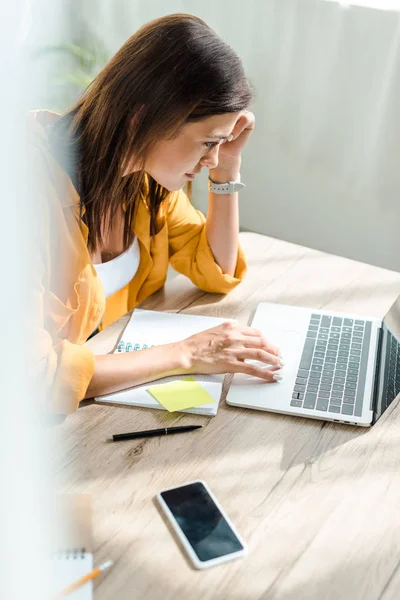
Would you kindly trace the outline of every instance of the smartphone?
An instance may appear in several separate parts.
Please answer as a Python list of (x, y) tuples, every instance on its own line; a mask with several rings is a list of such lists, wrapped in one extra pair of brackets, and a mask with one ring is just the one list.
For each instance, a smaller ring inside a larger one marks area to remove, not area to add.
[(213, 494), (203, 481), (197, 480), (163, 490), (157, 494), (157, 499), (161, 508), (178, 537), (194, 567), (198, 569), (203, 569), (244, 556), (247, 552), (247, 548), (227, 516), (223, 511)]

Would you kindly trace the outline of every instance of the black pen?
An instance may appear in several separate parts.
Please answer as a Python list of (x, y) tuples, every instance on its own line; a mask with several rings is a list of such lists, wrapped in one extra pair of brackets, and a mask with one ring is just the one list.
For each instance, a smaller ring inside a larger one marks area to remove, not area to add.
[(191, 431), (198, 429), (202, 427), (201, 425), (190, 425), (188, 426), (182, 426), (167, 428), (135, 432), (118, 434), (113, 435), (108, 441), (115, 441), (130, 440), (139, 438), (143, 438), (166, 435), (186, 432)]

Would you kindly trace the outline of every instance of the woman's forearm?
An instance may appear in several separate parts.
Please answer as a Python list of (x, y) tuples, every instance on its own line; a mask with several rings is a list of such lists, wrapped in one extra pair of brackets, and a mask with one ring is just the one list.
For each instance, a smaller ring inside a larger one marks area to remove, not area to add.
[(121, 353), (102, 355), (96, 355), (96, 365), (94, 374), (86, 392), (85, 399), (119, 391), (134, 386), (165, 377), (185, 373), (185, 361), (178, 344), (168, 344), (134, 352)]
[(209, 199), (206, 226), (206, 231), (207, 239), (217, 264), (221, 267), (223, 273), (233, 276), (235, 272), (237, 261), (239, 238), (238, 193), (222, 195), (216, 194), (209, 192)]

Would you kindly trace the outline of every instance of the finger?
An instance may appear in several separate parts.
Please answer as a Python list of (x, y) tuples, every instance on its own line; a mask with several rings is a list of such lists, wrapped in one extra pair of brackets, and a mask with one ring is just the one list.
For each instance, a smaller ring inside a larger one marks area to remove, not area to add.
[(271, 383), (276, 383), (282, 379), (282, 376), (275, 372), (269, 369), (261, 368), (258, 366), (246, 363), (245, 362), (241, 363), (239, 362), (237, 369), (237, 372), (246, 374), (250, 376), (257, 377)]
[(236, 354), (237, 360), (257, 361), (263, 363), (272, 367), (275, 369), (279, 369), (284, 366), (284, 364), (279, 357), (266, 351), (262, 349), (248, 348), (244, 349), (239, 349)]
[[(256, 347), (262, 347), (273, 354), (280, 356), (281, 353), (280, 348), (273, 344), (265, 337), (261, 331), (255, 328), (247, 327), (243, 327), (241, 333), (245, 336), (247, 336), (247, 340), (243, 340), (244, 344), (249, 346)], [(257, 338), (254, 343), (249, 341), (253, 338)]]
[(255, 125), (255, 118), (254, 114), (249, 111), (245, 111), (239, 118), (236, 123), (233, 130), (228, 138), (229, 142), (234, 140), (242, 134), (246, 129), (250, 133), (254, 129)]

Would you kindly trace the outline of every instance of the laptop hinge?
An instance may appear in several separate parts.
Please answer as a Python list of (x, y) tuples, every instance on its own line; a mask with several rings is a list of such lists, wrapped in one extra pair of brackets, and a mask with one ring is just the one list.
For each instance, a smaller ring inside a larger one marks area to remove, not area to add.
[(381, 360), (383, 341), (383, 329), (381, 326), (378, 331), (377, 355), (376, 360), (374, 380), (374, 387), (371, 402), (370, 408), (373, 412), (372, 424), (374, 424), (378, 418), (376, 408), (377, 410), (378, 397), (381, 375)]

